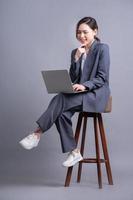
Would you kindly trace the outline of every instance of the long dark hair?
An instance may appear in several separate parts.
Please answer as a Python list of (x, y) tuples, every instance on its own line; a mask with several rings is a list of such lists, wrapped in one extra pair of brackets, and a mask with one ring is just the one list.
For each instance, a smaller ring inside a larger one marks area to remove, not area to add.
[[(96, 30), (94, 29), (98, 30), (98, 26), (96, 20), (94, 18), (90, 17), (85, 17), (80, 20), (79, 21), (77, 24), (76, 29), (76, 35), (77, 37), (77, 33), (80, 25), (84, 23), (85, 24), (87, 24), (92, 30)], [(100, 39), (96, 36), (93, 37), (98, 41), (100, 41)]]

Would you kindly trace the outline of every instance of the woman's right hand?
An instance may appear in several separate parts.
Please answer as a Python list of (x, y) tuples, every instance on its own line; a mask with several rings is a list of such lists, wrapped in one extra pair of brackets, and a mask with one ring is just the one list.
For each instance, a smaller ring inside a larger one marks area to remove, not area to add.
[(79, 47), (76, 52), (75, 57), (75, 61), (78, 61), (82, 54), (85, 53), (85, 47), (83, 46), (81, 47)]

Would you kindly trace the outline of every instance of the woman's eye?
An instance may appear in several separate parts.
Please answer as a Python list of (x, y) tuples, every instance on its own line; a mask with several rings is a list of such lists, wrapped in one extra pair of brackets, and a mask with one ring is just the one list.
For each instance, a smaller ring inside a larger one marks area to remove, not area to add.
[(83, 34), (81, 33), (85, 34), (88, 34), (88, 31), (78, 31), (77, 34)]
[(89, 32), (87, 31), (82, 32), (85, 34), (86, 34)]

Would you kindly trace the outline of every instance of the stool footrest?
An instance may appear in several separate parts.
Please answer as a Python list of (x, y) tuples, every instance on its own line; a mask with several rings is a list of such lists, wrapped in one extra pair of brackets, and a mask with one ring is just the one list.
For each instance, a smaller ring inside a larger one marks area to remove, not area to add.
[[(86, 163), (98, 163), (98, 160), (95, 158), (85, 158), (81, 161), (79, 162)], [(107, 162), (105, 159), (100, 159), (100, 163), (104, 163)]]

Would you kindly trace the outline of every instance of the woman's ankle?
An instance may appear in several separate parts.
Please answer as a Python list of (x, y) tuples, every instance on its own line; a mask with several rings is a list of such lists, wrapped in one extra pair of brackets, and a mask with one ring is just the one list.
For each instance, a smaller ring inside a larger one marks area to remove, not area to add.
[(77, 148), (73, 150), (73, 152), (78, 153), (81, 151)]
[(38, 133), (42, 134), (43, 132), (39, 126), (34, 132), (34, 133)]
[(38, 132), (34, 132), (34, 134), (38, 137), (36, 138), (40, 139), (42, 133)]
[(43, 132), (42, 131), (39, 126), (34, 132), (36, 136), (37, 134), (37, 136), (39, 140)]

